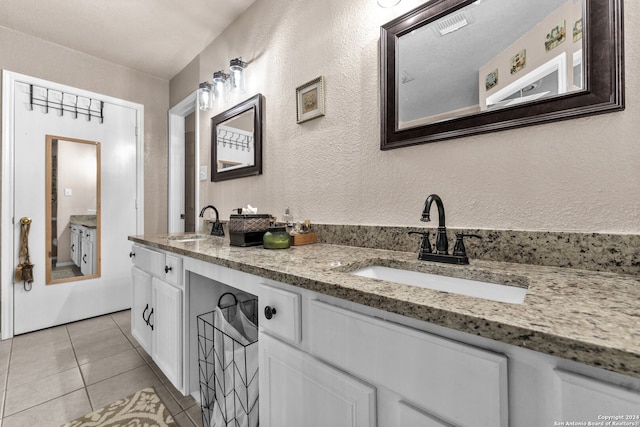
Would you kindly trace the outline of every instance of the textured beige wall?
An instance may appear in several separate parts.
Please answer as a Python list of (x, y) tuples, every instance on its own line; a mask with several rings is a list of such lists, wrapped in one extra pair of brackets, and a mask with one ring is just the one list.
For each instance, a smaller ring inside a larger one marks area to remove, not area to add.
[(169, 104), (169, 82), (147, 75), (20, 33), (0, 27), (0, 68), (138, 103), (144, 104), (144, 119), (145, 133), (144, 137), (145, 185), (145, 233), (167, 232), (167, 112)]
[[(249, 61), (247, 93), (201, 116), (202, 142), (210, 136), (209, 117), (260, 91), (264, 96), (264, 175), (217, 183), (205, 182), (201, 190), (201, 205), (214, 203), (226, 219), (233, 208), (249, 204), (280, 217), (288, 205), (296, 218), (308, 218), (319, 223), (426, 226), (418, 220), (427, 194), (438, 193), (447, 207), (447, 226), (466, 228), (631, 233), (640, 233), (640, 146), (637, 136), (640, 132), (640, 74), (631, 72), (640, 66), (640, 2), (625, 0), (626, 62), (626, 111), (388, 151), (379, 151), (379, 97), (378, 46), (380, 25), (418, 5), (419, 1), (406, 0), (391, 10), (380, 9), (372, 0), (329, 0), (321, 2), (310, 0), (259, 0), (200, 55), (200, 81), (208, 80), (212, 71), (228, 66), (229, 59), (239, 56)], [(321, 75), (326, 77), (326, 116), (299, 125), (295, 123), (295, 87)], [(205, 141), (201, 148), (202, 163), (209, 164), (209, 145)]]
[[(198, 88), (199, 81), (200, 65), (199, 57), (196, 57), (179, 73), (170, 80), (170, 97), (169, 95), (170, 106), (174, 106), (185, 98)], [(211, 76), (205, 80), (211, 81)]]

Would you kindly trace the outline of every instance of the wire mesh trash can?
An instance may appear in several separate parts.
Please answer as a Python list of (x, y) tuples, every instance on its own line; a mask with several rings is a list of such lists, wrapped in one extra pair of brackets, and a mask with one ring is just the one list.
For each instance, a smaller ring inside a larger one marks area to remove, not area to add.
[[(258, 396), (258, 353), (257, 330), (258, 308), (257, 299), (250, 299), (246, 301), (240, 301), (231, 293), (222, 294), (215, 310), (197, 316), (199, 377), (203, 427), (255, 427), (259, 425)], [(232, 297), (233, 302), (229, 304), (222, 304), (223, 299)]]

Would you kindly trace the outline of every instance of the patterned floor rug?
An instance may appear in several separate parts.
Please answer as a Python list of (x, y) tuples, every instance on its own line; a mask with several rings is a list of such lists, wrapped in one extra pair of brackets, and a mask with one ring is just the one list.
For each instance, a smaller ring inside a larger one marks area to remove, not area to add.
[(139, 391), (130, 396), (116, 401), (102, 408), (96, 410), (82, 417), (63, 425), (63, 427), (134, 427), (141, 426), (176, 427), (177, 425), (156, 393), (154, 387), (150, 387)]

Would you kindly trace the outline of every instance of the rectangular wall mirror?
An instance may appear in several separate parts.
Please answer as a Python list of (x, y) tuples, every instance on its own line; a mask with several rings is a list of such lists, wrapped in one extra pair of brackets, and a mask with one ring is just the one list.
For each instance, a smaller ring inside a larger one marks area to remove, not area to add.
[(212, 162), (212, 182), (220, 181), (247, 176), (258, 175), (262, 173), (262, 97), (260, 93), (253, 97), (212, 118), (212, 133), (211, 140)]
[(432, 0), (381, 27), (381, 150), (528, 125), (623, 109), (624, 105), (622, 10), (622, 0)]
[(46, 249), (46, 284), (54, 284), (100, 277), (100, 143), (96, 142), (56, 136), (46, 135)]

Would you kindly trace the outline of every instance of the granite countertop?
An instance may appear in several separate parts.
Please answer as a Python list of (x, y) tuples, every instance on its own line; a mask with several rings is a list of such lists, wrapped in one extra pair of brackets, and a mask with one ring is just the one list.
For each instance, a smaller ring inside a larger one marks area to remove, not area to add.
[[(299, 245), (286, 250), (265, 250), (261, 246), (244, 248), (230, 246), (228, 238), (212, 237), (202, 240), (182, 242), (171, 239), (172, 235), (130, 236), (131, 241), (314, 291), (457, 330), (640, 378), (640, 278), (629, 275), (491, 261), (471, 260), (467, 267), (419, 261), (416, 253), (325, 244)], [(503, 303), (355, 276), (346, 272), (372, 264), (383, 265), (457, 277), (489, 281), (498, 280), (518, 286), (526, 286), (528, 290), (523, 304)]]
[(97, 228), (97, 215), (71, 215), (69, 222), (73, 224), (84, 226), (88, 228)]

